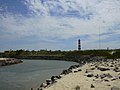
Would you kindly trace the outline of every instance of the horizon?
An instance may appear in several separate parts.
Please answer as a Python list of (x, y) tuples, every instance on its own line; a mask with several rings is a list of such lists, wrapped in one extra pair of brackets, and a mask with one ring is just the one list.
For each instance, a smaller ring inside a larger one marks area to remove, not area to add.
[(22, 49), (29, 50), (38, 50), (42, 49), (53, 50), (62, 50), (66, 51), (73, 50), (77, 50), (77, 42), (79, 38), (81, 40), (81, 44), (82, 50), (101, 49), (106, 49), (108, 48), (113, 49), (120, 48), (120, 17), (119, 19), (120, 13), (120, 0), (113, 0), (115, 1), (109, 0), (91, 0), (93, 1), (85, 0), (84, 1), (78, 0), (74, 0), (76, 1), (70, 0), (22, 0), (0, 0), (0, 51), (11, 50), (9, 49), (16, 50)]
[(69, 51), (67, 52), (72, 51), (78, 51), (78, 52), (82, 51), (86, 51), (99, 50), (97, 51), (102, 50), (119, 50), (120, 48), (114, 48), (116, 49), (110, 48), (112, 49), (105, 48), (107, 49), (90, 49), (80, 50), (51, 50), (45, 49), (33, 50), (23, 49), (19, 49), (13, 50), (11, 49), (3, 51), (0, 51), (0, 53), (4, 53), (6, 51), (15, 51), (19, 50), (28, 51), (32, 52), (30, 51), (41, 51), (42, 50), (51, 51), (55, 52), (53, 51), (59, 51), (64, 52), (65, 51), (65, 52)]

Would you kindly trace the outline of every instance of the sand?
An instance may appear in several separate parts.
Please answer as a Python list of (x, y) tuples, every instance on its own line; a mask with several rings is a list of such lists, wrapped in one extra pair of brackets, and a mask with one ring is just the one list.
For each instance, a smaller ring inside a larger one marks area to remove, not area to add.
[[(76, 69), (74, 69), (73, 68), (72, 73), (65, 75), (63, 75), (61, 79), (56, 80), (57, 82), (48, 86), (47, 87), (47, 88), (42, 89), (45, 90), (120, 90), (120, 59), (119, 59), (115, 61), (105, 62), (98, 62), (86, 64), (83, 66)], [(98, 68), (101, 68), (106, 69), (102, 71)], [(80, 68), (83, 71), (78, 71)], [(75, 72), (73, 71), (77, 71), (78, 72)]]

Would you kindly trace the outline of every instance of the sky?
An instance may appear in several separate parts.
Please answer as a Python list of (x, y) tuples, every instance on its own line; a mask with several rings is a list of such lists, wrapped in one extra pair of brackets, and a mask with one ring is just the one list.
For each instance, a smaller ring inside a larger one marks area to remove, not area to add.
[(105, 49), (108, 47), (113, 49), (118, 48), (120, 48), (120, 0), (0, 0), (0, 51), (3, 51), (11, 49), (16, 50), (20, 49), (31, 50), (38, 50), (42, 49), (55, 50), (77, 50), (77, 40), (81, 38), (81, 45), (83, 50), (92, 49)]

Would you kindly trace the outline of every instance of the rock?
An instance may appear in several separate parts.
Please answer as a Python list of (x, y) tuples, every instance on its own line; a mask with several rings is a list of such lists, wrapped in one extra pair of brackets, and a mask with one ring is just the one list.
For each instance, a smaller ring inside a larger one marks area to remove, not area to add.
[(91, 70), (94, 70), (95, 68), (96, 67), (92, 67)]
[(100, 75), (101, 80), (102, 79), (106, 77), (106, 74), (101, 74), (103, 75)]
[(113, 67), (113, 65), (110, 65), (110, 67)]
[(111, 86), (109, 83), (107, 86)]
[(44, 90), (42, 88), (38, 88), (38, 90)]
[(20, 60), (19, 59), (11, 58), (0, 58), (0, 66), (4, 66), (16, 64), (24, 62)]
[(113, 81), (117, 79), (118, 78), (115, 78), (111, 79), (111, 81)]
[(91, 74), (88, 74), (87, 77), (93, 77), (95, 75)]
[(91, 72), (91, 70), (86, 69), (85, 73), (87, 73)]
[(95, 75), (96, 78), (100, 78), (99, 77), (98, 73), (97, 75)]
[(98, 68), (97, 64), (96, 66), (95, 64), (95, 68)]
[(75, 90), (80, 90), (80, 86), (77, 85), (75, 88)]
[(41, 88), (39, 88), (39, 90), (44, 90)]
[(64, 75), (68, 74), (72, 72), (69, 68), (68, 70), (63, 70), (61, 74), (65, 74)]
[(57, 79), (63, 78), (61, 77), (65, 76), (60, 74), (58, 77), (60, 77)]
[(79, 67), (81, 65), (73, 65), (68, 68), (70, 69), (75, 69)]
[(62, 78), (62, 76), (60, 75), (55, 77), (58, 79)]
[(117, 67), (116, 66), (113, 70), (113, 71), (118, 72), (120, 72), (120, 69)]
[(80, 86), (77, 85), (75, 88), (75, 90), (80, 90)]
[(83, 71), (80, 69), (78, 69), (78, 71)]
[(92, 84), (91, 83), (91, 88), (95, 88), (96, 87)]
[(114, 86), (114, 87), (111, 88), (111, 90), (120, 90), (120, 88)]
[(114, 77), (108, 73), (109, 74), (104, 74), (107, 76), (105, 77), (112, 78)]
[(86, 73), (88, 73), (87, 69), (85, 72)]
[(100, 66), (96, 68), (99, 69), (101, 71), (105, 71), (110, 70), (108, 67)]
[(78, 72), (79, 71), (75, 70), (74, 73)]
[(48, 85), (46, 83), (42, 83), (40, 86), (42, 88), (44, 88)]
[(75, 65), (76, 68), (79, 68), (81, 66), (79, 65)]
[(34, 90), (32, 87), (31, 90)]
[(60, 76), (52, 76), (51, 79), (52, 83), (56, 82), (57, 79), (60, 79)]
[(47, 79), (46, 82), (47, 85), (50, 85), (52, 83), (51, 79)]
[(106, 66), (109, 66), (109, 64), (106, 64)]
[(106, 77), (111, 78), (113, 78), (113, 76), (108, 73), (109, 74), (104, 74), (100, 75), (101, 80), (102, 79)]
[(51, 82), (51, 79), (46, 79), (46, 82)]
[(56, 81), (54, 80), (57, 80), (56, 76), (52, 76), (51, 79), (52, 83)]
[(103, 81), (108, 82), (110, 81), (106, 79)]

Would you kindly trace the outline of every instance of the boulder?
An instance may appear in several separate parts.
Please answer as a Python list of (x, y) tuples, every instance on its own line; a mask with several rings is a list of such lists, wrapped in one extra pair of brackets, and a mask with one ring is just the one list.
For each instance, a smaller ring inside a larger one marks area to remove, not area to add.
[(107, 76), (105, 77), (112, 78), (114, 77), (108, 73), (109, 74), (104, 74)]
[(102, 79), (106, 77), (109, 78), (113, 78), (113, 76), (108, 73), (106, 74), (104, 74), (100, 75), (101, 80)]
[(78, 71), (83, 71), (80, 69), (78, 69)]
[(44, 90), (41, 88), (37, 88), (37, 90)]
[(64, 75), (68, 74), (72, 72), (69, 68), (68, 70), (63, 70), (61, 74), (65, 74)]
[(89, 73), (92, 72), (90, 69), (86, 69), (85, 73)]
[(110, 67), (113, 67), (113, 65), (110, 65)]
[(75, 70), (74, 73), (78, 72), (79, 71)]
[(104, 80), (105, 82), (109, 82), (109, 80), (105, 79)]
[(111, 90), (120, 90), (120, 88), (114, 86), (114, 87), (111, 88)]
[(52, 76), (51, 79), (52, 83), (56, 81), (54, 80), (57, 80), (56, 76)]
[(96, 87), (92, 84), (91, 83), (91, 88), (95, 88)]
[(96, 78), (100, 78), (99, 77), (98, 73), (97, 75), (95, 75)]
[(70, 69), (75, 69), (76, 67), (77, 66), (73, 65), (68, 68)]
[(98, 66), (97, 69), (99, 69), (100, 71), (104, 71), (111, 70), (107, 67), (103, 66)]
[(102, 79), (106, 77), (106, 74), (101, 74), (103, 75), (100, 75), (101, 80)]
[(46, 83), (42, 83), (40, 86), (40, 88), (44, 88), (48, 85)]
[(111, 79), (111, 81), (113, 81), (117, 79), (118, 78), (115, 78)]
[(120, 72), (120, 69), (117, 67), (116, 66), (113, 70), (113, 71), (118, 72)]
[(86, 77), (93, 77), (94, 75), (90, 73), (86, 75), (88, 76)]
[(62, 78), (62, 76), (60, 75), (55, 77), (58, 79)]
[(50, 85), (52, 83), (51, 79), (47, 79), (46, 82), (47, 85)]
[(31, 90), (34, 90), (32, 87)]
[(92, 67), (91, 70), (94, 70), (95, 68), (96, 67)]

